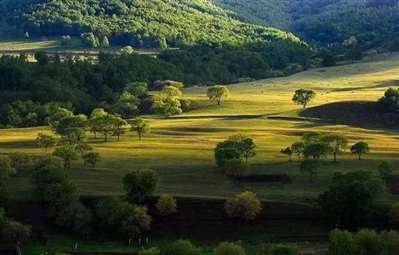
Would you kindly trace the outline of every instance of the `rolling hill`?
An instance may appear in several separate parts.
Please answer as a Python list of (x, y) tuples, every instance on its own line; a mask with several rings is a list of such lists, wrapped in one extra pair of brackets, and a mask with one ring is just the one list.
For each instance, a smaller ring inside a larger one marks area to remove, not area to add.
[(393, 39), (397, 45), (399, 36), (399, 0), (281, 0), (214, 0), (215, 3), (221, 7), (231, 11), (235, 17), (244, 21), (262, 25), (270, 25), (290, 31), (307, 41), (324, 44), (329, 44), (340, 43), (352, 36), (356, 36), (362, 47), (366, 49), (383, 47), (388, 48), (392, 46)]
[(214, 45), (241, 45), (253, 42), (286, 41), (290, 41), (294, 44), (300, 44), (300, 40), (291, 34), (277, 29), (243, 23), (229, 16), (226, 11), (207, 0), (179, 0), (175, 1), (163, 0), (134, 0), (130, 1), (114, 0), (52, 0), (48, 1), (42, 0), (1, 0), (0, 5), (0, 13), (3, 18), (3, 23), (16, 27), (22, 34), (26, 32), (31, 36), (60, 36), (64, 35), (77, 36), (91, 32), (101, 41), (108, 37), (112, 45), (131, 45), (137, 47), (161, 47), (199, 44)]

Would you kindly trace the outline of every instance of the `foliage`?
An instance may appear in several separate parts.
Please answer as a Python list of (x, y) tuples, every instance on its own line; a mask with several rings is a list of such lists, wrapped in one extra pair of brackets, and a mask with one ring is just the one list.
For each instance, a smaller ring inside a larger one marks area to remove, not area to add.
[(36, 142), (38, 146), (45, 149), (46, 152), (49, 147), (56, 145), (56, 138), (50, 135), (42, 134), (44, 133), (39, 133), (36, 139)]
[(387, 162), (381, 162), (379, 165), (377, 170), (382, 180), (383, 179), (386, 183), (388, 182), (392, 179), (393, 175), (393, 171), (391, 165)]
[(55, 218), (55, 222), (57, 226), (62, 227), (73, 232), (73, 233), (77, 233), (84, 234), (88, 232), (92, 218), (91, 211), (86, 208), (82, 203), (76, 201), (71, 203), (60, 209)]
[(140, 141), (141, 140), (144, 135), (150, 134), (151, 130), (151, 128), (148, 122), (141, 118), (137, 118), (131, 123), (132, 127), (132, 131), (136, 131), (138, 135)]
[(327, 191), (320, 195), (319, 202), (326, 220), (335, 225), (341, 227), (354, 228), (365, 222), (370, 214), (373, 207), (376, 196), (382, 192), (384, 185), (381, 179), (375, 174), (372, 172), (358, 171), (344, 174), (340, 173), (336, 173)]
[(94, 169), (101, 158), (99, 153), (97, 152), (88, 152), (83, 155), (83, 158), (85, 165), (91, 165)]
[(298, 248), (294, 246), (288, 245), (278, 244), (280, 245), (273, 245), (270, 250), (270, 254), (273, 255), (298, 255), (299, 253), (299, 252)]
[(395, 225), (395, 226), (399, 226), (399, 203), (394, 203), (391, 207), (390, 212), (389, 210), (389, 215), (391, 223)]
[(177, 203), (176, 199), (172, 196), (168, 195), (161, 195), (157, 202), (155, 206), (157, 210), (161, 216), (169, 216), (175, 214), (177, 211)]
[(292, 158), (293, 150), (290, 148), (292, 147), (288, 147), (286, 148), (281, 150), (280, 153), (284, 155), (288, 156), (290, 162), (291, 160), (292, 162)]
[(323, 142), (329, 145), (329, 148), (331, 148), (333, 153), (334, 158), (334, 162), (338, 161), (337, 160), (337, 155), (343, 151), (346, 147), (348, 143), (348, 141), (346, 137), (342, 135), (338, 134), (333, 134), (325, 136), (322, 139)]
[(127, 237), (131, 238), (135, 236), (146, 232), (150, 230), (151, 224), (151, 217), (148, 215), (147, 208), (134, 205), (128, 203), (116, 198), (107, 198), (100, 201), (98, 203), (95, 210), (95, 216), (97, 220), (97, 226), (102, 230), (110, 233), (117, 234)]
[(232, 243), (223, 242), (218, 245), (215, 250), (215, 255), (245, 255), (247, 254), (245, 250), (239, 245)]
[(354, 154), (358, 155), (358, 159), (361, 160), (363, 155), (369, 153), (370, 149), (368, 143), (362, 141), (355, 144), (351, 147), (351, 152)]
[(219, 167), (224, 168), (232, 161), (238, 162), (245, 162), (246, 165), (249, 158), (256, 156), (256, 150), (255, 152), (256, 145), (253, 140), (253, 139), (244, 135), (239, 134), (234, 136), (229, 137), (226, 141), (219, 143), (215, 149), (215, 156), (216, 162)]
[(238, 195), (234, 198), (230, 199), (225, 202), (225, 212), (229, 218), (235, 218), (245, 220), (249, 220), (247, 221), (254, 220), (261, 213), (262, 209), (261, 201), (257, 197), (255, 193), (249, 192), (245, 192)]
[(214, 86), (209, 88), (208, 87), (207, 94), (208, 98), (212, 101), (214, 101), (220, 106), (223, 100), (227, 98), (228, 97), (230, 93), (229, 89), (225, 86)]
[(329, 241), (329, 247), (328, 254), (331, 255), (355, 255), (357, 251), (357, 249), (353, 234), (347, 231), (343, 231), (338, 229), (334, 229), (330, 234)]
[(79, 156), (79, 154), (76, 148), (76, 145), (64, 145), (64, 146), (56, 148), (53, 153), (53, 155), (62, 159), (64, 163), (63, 164), (65, 170), (70, 169), (72, 161), (77, 160)]
[(378, 104), (379, 109), (383, 112), (388, 113), (392, 112), (395, 113), (399, 110), (399, 89), (391, 88), (389, 88), (385, 93), (383, 97), (379, 99)]
[(192, 242), (188, 240), (179, 240), (177, 241), (169, 244), (162, 248), (161, 251), (160, 255), (199, 255), (201, 254), (201, 250), (199, 248), (192, 244)]
[(304, 109), (305, 108), (306, 108), (309, 103), (315, 98), (316, 94), (314, 91), (310, 90), (302, 89), (298, 89), (300, 90), (296, 90), (294, 95), (292, 99), (292, 101), (299, 105), (302, 105)]
[(159, 180), (158, 174), (154, 170), (148, 169), (141, 170), (136, 170), (129, 173), (123, 178), (123, 183), (127, 198), (131, 203), (140, 203), (144, 202), (147, 198), (153, 194), (158, 184)]

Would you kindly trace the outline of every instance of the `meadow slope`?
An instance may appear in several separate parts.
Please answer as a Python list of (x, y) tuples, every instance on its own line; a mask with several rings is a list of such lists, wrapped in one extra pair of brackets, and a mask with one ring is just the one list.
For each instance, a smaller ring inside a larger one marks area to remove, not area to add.
[[(152, 127), (152, 134), (140, 142), (134, 133), (129, 132), (118, 142), (104, 143), (100, 140), (89, 139), (103, 159), (96, 169), (85, 168), (80, 160), (75, 162), (71, 173), (84, 195), (98, 195), (121, 194), (122, 190), (121, 179), (130, 170), (141, 168), (152, 168), (160, 172), (161, 182), (158, 192), (183, 196), (228, 197), (241, 191), (250, 190), (256, 192), (264, 199), (304, 202), (312, 202), (328, 184), (334, 171), (375, 170), (380, 162), (384, 160), (391, 162), (396, 174), (399, 174), (399, 131), (393, 127), (381, 127), (376, 123), (344, 123), (328, 118), (329, 112), (324, 112), (328, 121), (299, 117), (300, 107), (291, 102), (293, 92), (299, 88), (315, 89), (317, 97), (310, 107), (345, 101), (377, 101), (388, 87), (398, 85), (399, 69), (399, 55), (390, 55), (356, 64), (311, 70), (289, 77), (263, 80), (254, 82), (231, 85), (231, 97), (220, 107), (210, 104), (205, 95), (206, 89), (198, 87), (185, 89), (185, 97), (195, 101), (198, 109), (183, 115), (167, 119), (151, 116), (147, 117)], [(315, 131), (328, 133), (335, 132), (345, 134), (353, 142), (364, 140), (370, 143), (372, 151), (363, 161), (358, 161), (348, 152), (340, 156), (340, 162), (336, 164), (327, 159), (314, 183), (310, 183), (307, 176), (300, 173), (297, 161), (289, 163), (286, 157), (280, 154), (280, 150), (299, 140), (302, 134), (309, 131)], [(238, 133), (244, 133), (254, 138), (257, 145), (257, 156), (251, 160), (251, 172), (268, 174), (287, 173), (293, 180), (292, 184), (280, 185), (239, 183), (228, 178), (214, 166), (213, 151), (216, 144), (229, 136)], [(34, 140), (38, 132), (51, 132), (45, 127), (28, 129), (12, 129), (0, 131), (0, 153), (23, 152), (34, 154), (43, 154), (44, 150), (36, 148)], [(13, 179), (13, 195), (19, 199), (29, 198), (29, 172), (23, 172)], [(390, 201), (398, 198), (388, 194), (381, 197), (380, 201)]]

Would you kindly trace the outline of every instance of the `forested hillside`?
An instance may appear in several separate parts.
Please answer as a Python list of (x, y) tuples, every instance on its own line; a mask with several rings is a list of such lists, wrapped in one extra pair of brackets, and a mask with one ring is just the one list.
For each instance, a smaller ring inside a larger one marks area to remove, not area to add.
[(299, 36), (308, 42), (320, 43), (325, 45), (330, 44), (342, 43), (352, 36), (356, 37), (363, 49), (378, 48), (389, 48), (394, 47), (393, 43), (398, 44), (399, 32), (399, 0), (213, 0), (220, 6), (231, 10), (239, 19), (264, 25), (271, 25), (278, 27), (287, 29)]
[(93, 35), (86, 33), (93, 33), (98, 45), (108, 40), (114, 45), (130, 45), (136, 47), (157, 47), (161, 48), (197, 44), (218, 45), (222, 44), (235, 45), (241, 45), (249, 42), (281, 40), (288, 40), (298, 43), (298, 39), (291, 34), (275, 29), (242, 23), (228, 16), (226, 11), (207, 0), (179, 0), (175, 1), (163, 0), (67, 0), (2, 0), (0, 13), (8, 24), (13, 24), (28, 36), (85, 36), (92, 39)]

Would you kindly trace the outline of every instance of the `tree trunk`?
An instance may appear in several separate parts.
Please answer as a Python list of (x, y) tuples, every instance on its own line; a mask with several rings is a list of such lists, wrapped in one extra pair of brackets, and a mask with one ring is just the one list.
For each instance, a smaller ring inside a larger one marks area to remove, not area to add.
[(337, 152), (334, 152), (334, 162), (337, 162)]

